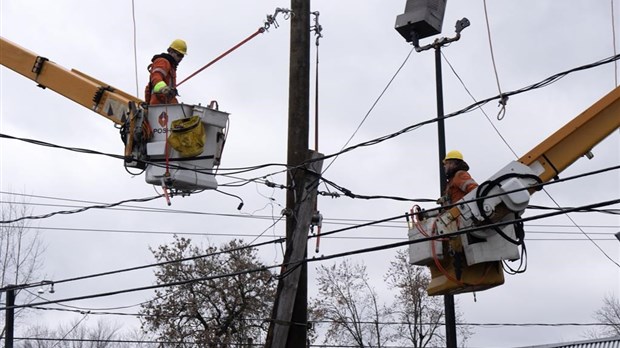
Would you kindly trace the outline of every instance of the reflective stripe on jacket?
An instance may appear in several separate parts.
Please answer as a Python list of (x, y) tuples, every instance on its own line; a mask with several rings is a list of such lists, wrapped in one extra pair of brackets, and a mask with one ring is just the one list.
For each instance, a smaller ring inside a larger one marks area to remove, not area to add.
[(450, 204), (455, 203), (462, 199), (465, 195), (473, 190), (479, 186), (474, 179), (470, 175), (467, 171), (461, 170), (454, 174), (454, 176), (448, 183), (445, 196), (449, 198), (449, 202), (446, 203)]

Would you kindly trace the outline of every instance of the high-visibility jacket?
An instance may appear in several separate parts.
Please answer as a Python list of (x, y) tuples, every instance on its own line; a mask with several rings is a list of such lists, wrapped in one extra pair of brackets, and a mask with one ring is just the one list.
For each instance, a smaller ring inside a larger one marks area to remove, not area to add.
[(150, 75), (149, 82), (145, 89), (145, 100), (149, 105), (162, 104), (177, 104), (178, 100), (174, 96), (170, 97), (160, 92), (163, 87), (168, 86), (171, 88), (176, 88), (176, 70), (178, 63), (172, 56), (166, 53), (162, 53), (153, 57), (148, 68)]
[(447, 201), (443, 201), (443, 205), (452, 204), (457, 202), (463, 198), (466, 194), (478, 187), (478, 185), (474, 179), (470, 175), (467, 171), (463, 170), (458, 170), (455, 174), (449, 181), (447, 185), (444, 197)]

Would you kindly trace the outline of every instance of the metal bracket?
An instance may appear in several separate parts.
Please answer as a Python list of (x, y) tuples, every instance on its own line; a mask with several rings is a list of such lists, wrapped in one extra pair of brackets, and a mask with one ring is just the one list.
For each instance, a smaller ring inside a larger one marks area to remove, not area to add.
[[(32, 80), (37, 81), (41, 71), (45, 62), (49, 61), (49, 59), (41, 56), (37, 56), (34, 63), (32, 68), (31, 71), (36, 74), (36, 77)], [(36, 85), (41, 88), (46, 89), (47, 87), (41, 84)]]

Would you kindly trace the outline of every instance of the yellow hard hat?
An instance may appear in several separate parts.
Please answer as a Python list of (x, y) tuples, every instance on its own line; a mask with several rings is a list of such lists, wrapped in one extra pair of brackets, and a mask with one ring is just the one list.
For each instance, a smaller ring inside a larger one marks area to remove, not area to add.
[(453, 159), (463, 160), (463, 156), (461, 152), (457, 150), (450, 150), (446, 155), (443, 161), (445, 163), (446, 160)]
[(180, 39), (176, 39), (170, 44), (169, 48), (173, 49), (178, 52), (184, 55), (188, 54), (187, 53), (187, 45), (185, 41)]

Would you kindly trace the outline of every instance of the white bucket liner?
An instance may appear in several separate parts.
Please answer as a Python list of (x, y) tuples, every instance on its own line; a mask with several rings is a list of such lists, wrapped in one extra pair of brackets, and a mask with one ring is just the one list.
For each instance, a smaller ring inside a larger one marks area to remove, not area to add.
[[(213, 167), (219, 164), (225, 137), (224, 129), (227, 127), (229, 114), (212, 108), (198, 105), (174, 104), (149, 106), (147, 117), (153, 131), (153, 137), (147, 144), (147, 154), (149, 161), (145, 171), (145, 181), (150, 184), (161, 186), (166, 176), (167, 167), (170, 173), (167, 187), (185, 191), (208, 189), (216, 189), (218, 184), (213, 173)], [(171, 123), (177, 119), (188, 118), (194, 116), (199, 116), (205, 129), (206, 137), (202, 153), (194, 157), (182, 158), (177, 151), (168, 145), (168, 165), (166, 165), (166, 138), (171, 134), (170, 129)]]

